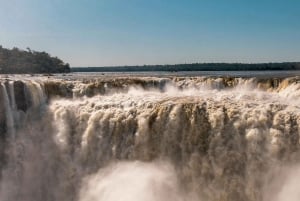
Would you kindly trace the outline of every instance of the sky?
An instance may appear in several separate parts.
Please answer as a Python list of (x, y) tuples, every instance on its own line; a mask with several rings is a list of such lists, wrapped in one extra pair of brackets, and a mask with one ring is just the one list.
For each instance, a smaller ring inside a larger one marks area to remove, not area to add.
[(6, 48), (17, 47), (23, 49), (29, 47), (33, 50), (47, 52), (62, 59), (73, 67), (86, 66), (106, 66), (129, 65), (162, 64), (217, 62), (235, 62), (250, 63), (296, 61), (300, 61), (300, 0), (294, 0), (42, 0), (0, 0), (0, 45)]

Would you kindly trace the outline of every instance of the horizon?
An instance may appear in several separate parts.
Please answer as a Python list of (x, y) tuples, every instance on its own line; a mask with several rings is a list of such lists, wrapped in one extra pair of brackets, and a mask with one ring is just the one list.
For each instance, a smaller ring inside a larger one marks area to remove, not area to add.
[(23, 49), (30, 48), (37, 51), (45, 51), (52, 55), (60, 58), (72, 67), (103, 67), (124, 66), (169, 65), (191, 63), (268, 63), (295, 62), (300, 61), (300, 11), (300, 2), (292, 0), (264, 0), (242, 1), (232, 0), (230, 4), (224, 0), (219, 0), (212, 2), (191, 0), (186, 3), (178, 0), (162, 2), (158, 0), (149, 1), (141, 0), (133, 0), (126, 2), (119, 0), (104, 0), (100, 1), (92, 0), (88, 2), (77, 0), (54, 0), (47, 2), (42, 2), (35, 0), (25, 0), (21, 2), (13, 1), (1, 1), (0, 16), (0, 44), (4, 47), (9, 49), (16, 47)]
[(168, 66), (185, 65), (189, 65), (198, 64), (202, 65), (207, 64), (217, 64), (234, 65), (238, 64), (243, 65), (255, 65), (272, 64), (284, 64), (295, 63), (299, 63), (300, 65), (300, 61), (290, 61), (286, 62), (282, 61), (283, 62), (271, 62), (253, 63), (246, 63), (230, 62), (226, 63), (218, 62), (212, 62), (198, 63), (200, 62), (192, 63), (184, 63), (166, 64), (150, 64), (132, 65), (124, 65), (106, 66), (70, 66), (70, 68), (105, 68), (122, 67), (139, 67), (156, 66)]

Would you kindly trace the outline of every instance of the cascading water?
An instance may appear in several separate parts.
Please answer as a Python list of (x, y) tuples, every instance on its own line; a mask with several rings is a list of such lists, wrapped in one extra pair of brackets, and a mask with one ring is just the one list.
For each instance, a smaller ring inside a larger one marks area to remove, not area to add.
[(0, 80), (0, 201), (7, 201), (128, 201), (164, 201), (168, 200), (189, 201), (295, 201), (300, 199), (298, 187), (300, 163), (299, 143), (300, 125), (300, 89), (299, 78), (263, 79), (192, 77), (167, 77), (163, 78), (145, 77), (112, 77), (87, 80), (73, 78), (72, 80), (48, 78), (17, 79), (12, 77)]

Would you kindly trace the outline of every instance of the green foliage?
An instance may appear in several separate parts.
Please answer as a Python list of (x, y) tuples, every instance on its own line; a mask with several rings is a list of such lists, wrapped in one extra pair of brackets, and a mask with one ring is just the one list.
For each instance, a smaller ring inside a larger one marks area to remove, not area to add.
[(41, 52), (33, 51), (29, 48), (25, 51), (17, 48), (9, 49), (4, 48), (0, 45), (0, 73), (4, 74), (23, 73), (66, 73), (70, 72), (70, 67), (68, 63), (65, 63), (60, 59), (56, 57), (51, 57), (47, 52)]

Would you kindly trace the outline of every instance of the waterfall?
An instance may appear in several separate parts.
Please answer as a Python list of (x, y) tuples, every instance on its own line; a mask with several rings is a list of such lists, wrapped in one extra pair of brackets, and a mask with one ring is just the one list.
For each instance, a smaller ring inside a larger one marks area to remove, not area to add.
[(167, 200), (186, 201), (270, 201), (290, 201), (299, 200), (298, 184), (300, 163), (299, 141), (300, 127), (300, 85), (297, 77), (285, 78), (253, 78), (169, 77), (165, 78), (147, 77), (117, 77), (111, 78), (65, 80), (58, 78), (45, 79), (41, 78), (1, 80), (0, 103), (0, 171), (0, 201), (60, 201), (107, 201), (128, 200), (163, 201)]
[(12, 109), (12, 105), (10, 103), (9, 97), (7, 91), (7, 89), (4, 83), (1, 83), (2, 91), (3, 100), (3, 104), (5, 111), (4, 109), (6, 119), (5, 119), (7, 131), (8, 134), (14, 135), (14, 122)]

